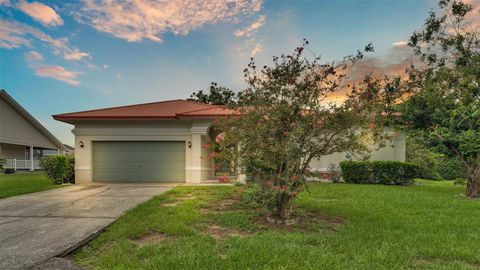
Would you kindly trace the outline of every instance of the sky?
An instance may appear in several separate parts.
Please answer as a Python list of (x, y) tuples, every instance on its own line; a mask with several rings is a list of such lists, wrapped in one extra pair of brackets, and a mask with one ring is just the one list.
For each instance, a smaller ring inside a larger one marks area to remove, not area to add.
[(114, 0), (54, 1), (0, 0), (0, 88), (4, 89), (38, 120), (63, 142), (73, 145), (72, 125), (53, 120), (50, 115), (83, 110), (189, 97), (192, 92), (207, 88), (212, 81), (235, 90), (244, 89), (242, 71), (252, 56), (262, 66), (271, 63), (272, 56), (291, 52), (306, 38), (309, 42), (309, 49), (326, 61), (339, 60), (372, 42), (376, 52), (370, 58), (377, 67), (388, 69), (398, 64), (409, 36), (422, 25), (430, 10), (436, 7), (436, 2), (428, 0), (343, 0), (339, 1), (307, 0), (302, 1), (272, 0), (176, 0), (164, 1), (142, 0), (128, 1)]

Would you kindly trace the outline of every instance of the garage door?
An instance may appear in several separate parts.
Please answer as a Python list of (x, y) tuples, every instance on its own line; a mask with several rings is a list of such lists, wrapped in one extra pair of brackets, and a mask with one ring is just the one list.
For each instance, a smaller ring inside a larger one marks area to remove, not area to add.
[(159, 142), (145, 141), (136, 142), (130, 141), (98, 141), (93, 143), (93, 181), (185, 181), (185, 142), (181, 142), (163, 141)]

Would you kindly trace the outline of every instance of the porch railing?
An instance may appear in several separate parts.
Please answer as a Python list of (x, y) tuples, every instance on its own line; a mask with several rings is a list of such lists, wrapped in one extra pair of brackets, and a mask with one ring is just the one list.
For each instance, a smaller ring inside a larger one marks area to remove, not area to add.
[[(32, 167), (32, 165), (31, 160), (10, 159), (6, 159), (6, 163), (4, 167), (4, 168), (8, 169), (21, 170), (26, 169), (30, 170)], [(41, 169), (40, 162), (39, 160), (33, 160), (33, 168), (34, 170)]]

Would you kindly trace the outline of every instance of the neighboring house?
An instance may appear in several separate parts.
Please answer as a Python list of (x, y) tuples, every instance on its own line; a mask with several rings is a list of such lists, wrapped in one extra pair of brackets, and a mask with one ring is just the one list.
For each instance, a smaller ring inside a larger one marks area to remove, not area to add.
[[(89, 183), (93, 181), (177, 181), (191, 183), (200, 183), (214, 178), (218, 168), (208, 156), (208, 150), (203, 146), (214, 138), (215, 131), (214, 126), (215, 119), (231, 115), (234, 111), (222, 107), (183, 100), (173, 100), (167, 101), (118, 107), (55, 115), (54, 119), (74, 125), (73, 133), (75, 137), (75, 183)], [(382, 159), (404, 160), (404, 145), (403, 150), (386, 148), (377, 152), (373, 156)], [(312, 162), (314, 169), (326, 169), (330, 163), (337, 163), (345, 158), (343, 153)]]
[(65, 144), (64, 145), (65, 148), (64, 153), (66, 155), (73, 156), (75, 151), (75, 148), (69, 145)]
[(33, 169), (40, 169), (39, 162), (41, 156), (64, 153), (65, 148), (62, 143), (43, 126), (4, 90), (0, 90), (0, 157), (7, 160), (6, 168), (35, 170)]

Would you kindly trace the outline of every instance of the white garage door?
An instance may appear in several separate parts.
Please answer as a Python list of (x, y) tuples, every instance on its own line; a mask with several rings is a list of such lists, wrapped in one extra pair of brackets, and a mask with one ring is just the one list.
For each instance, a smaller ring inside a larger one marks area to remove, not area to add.
[(93, 181), (185, 181), (185, 142), (169, 141), (97, 141), (93, 143)]

